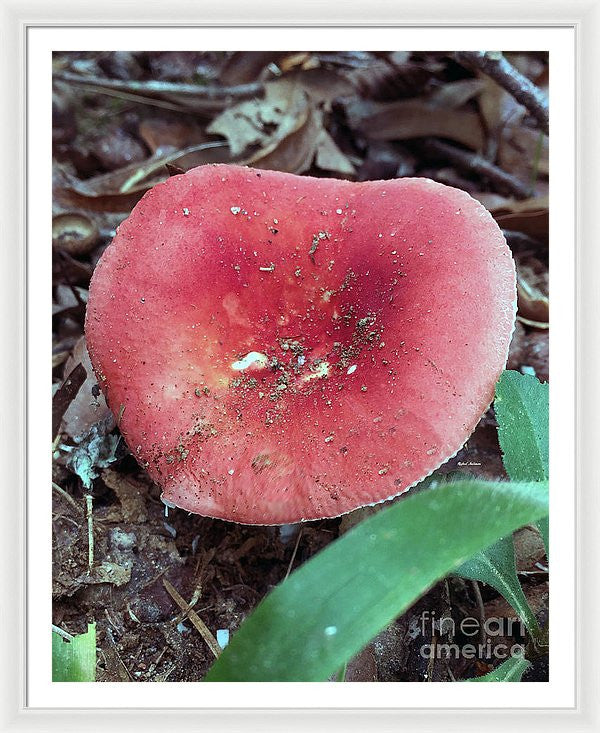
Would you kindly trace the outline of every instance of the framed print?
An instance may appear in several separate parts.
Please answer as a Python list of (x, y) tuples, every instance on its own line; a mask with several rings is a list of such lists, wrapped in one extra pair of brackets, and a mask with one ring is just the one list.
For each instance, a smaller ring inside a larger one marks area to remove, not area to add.
[(6, 433), (5, 592), (4, 728), (66, 725), (86, 714), (86, 726), (154, 727), (198, 722), (219, 729), (387, 728), (412, 722), (431, 728), (498, 726), (593, 730), (597, 707), (588, 690), (593, 678), (593, 564), (592, 427), (581, 430), (593, 400), (577, 409), (596, 359), (588, 290), (596, 254), (582, 251), (582, 232), (593, 239), (594, 142), (589, 125), (598, 103), (587, 85), (596, 50), (587, 34), (598, 25), (596, 2), (576, 9), (547, 5), (531, 18), (468, 15), (403, 18), (375, 3), (372, 18), (354, 4), (344, 18), (325, 8), (317, 19), (232, 9), (226, 17), (174, 5), (172, 17), (128, 17), (122, 8), (86, 19), (87, 7), (51, 20), (16, 4), (6, 8), (6, 31), (6, 139), (18, 133), (20, 145), (6, 146), (6, 286), (6, 412), (15, 422)]

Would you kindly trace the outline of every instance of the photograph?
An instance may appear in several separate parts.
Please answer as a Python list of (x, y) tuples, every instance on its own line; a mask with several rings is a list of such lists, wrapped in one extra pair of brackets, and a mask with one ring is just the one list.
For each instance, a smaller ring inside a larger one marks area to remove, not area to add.
[(552, 674), (549, 626), (549, 356), (550, 106), (550, 53), (546, 50), (150, 50), (58, 50), (51, 53), (52, 222), (52, 383), (42, 382), (52, 404), (52, 511), (41, 520), (52, 528), (52, 682), (524, 682), (548, 682)]

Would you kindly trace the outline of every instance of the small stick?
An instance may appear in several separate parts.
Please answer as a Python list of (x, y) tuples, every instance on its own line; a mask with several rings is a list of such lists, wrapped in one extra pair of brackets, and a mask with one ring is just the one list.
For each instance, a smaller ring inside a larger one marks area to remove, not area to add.
[(480, 623), (479, 634), (479, 640), (481, 644), (485, 644), (485, 610), (483, 601), (480, 589), (479, 584), (476, 580), (471, 580), (472, 586), (476, 600), (478, 609)]
[(517, 198), (524, 199), (529, 197), (530, 193), (529, 187), (516, 178), (479, 155), (462, 150), (439, 140), (431, 138), (425, 144), (426, 151), (434, 155), (440, 156), (448, 160), (458, 168), (470, 173), (474, 172), (491, 180), (498, 187), (508, 191)]
[(290, 561), (284, 579), (285, 581), (289, 577), (297, 552), (302, 533), (303, 527), (301, 527), (298, 533), (296, 541)]
[(456, 52), (456, 59), (461, 63), (465, 62), (470, 65), (474, 66), (495, 81), (514, 97), (516, 101), (523, 105), (538, 122), (545, 133), (549, 135), (549, 117), (548, 100), (545, 94), (534, 84), (514, 67), (501, 52), (481, 51)]
[(92, 495), (90, 494), (85, 494), (86, 508), (86, 515), (88, 526), (88, 566), (89, 572), (91, 572), (94, 560), (94, 539), (93, 534)]
[(74, 638), (73, 636), (59, 627), (53, 624), (52, 625), (52, 631), (56, 633), (64, 639), (69, 642), (72, 642)]
[(218, 658), (222, 650), (212, 633), (200, 618), (196, 612), (191, 609), (184, 599), (167, 579), (163, 579), (163, 584), (165, 588), (182, 611), (186, 613), (191, 622), (195, 627), (205, 641), (216, 658)]
[(82, 514), (81, 513), (81, 508), (69, 494), (57, 484), (54, 482), (52, 482), (52, 488), (71, 505), (78, 515)]
[(124, 92), (152, 95), (164, 95), (164, 94), (203, 98), (209, 100), (225, 99), (229, 97), (238, 98), (245, 98), (259, 95), (263, 90), (263, 84), (258, 82), (229, 86), (214, 86), (195, 84), (186, 84), (153, 80), (147, 81), (122, 80), (80, 75), (69, 72), (58, 72), (53, 75), (55, 79), (62, 81)]

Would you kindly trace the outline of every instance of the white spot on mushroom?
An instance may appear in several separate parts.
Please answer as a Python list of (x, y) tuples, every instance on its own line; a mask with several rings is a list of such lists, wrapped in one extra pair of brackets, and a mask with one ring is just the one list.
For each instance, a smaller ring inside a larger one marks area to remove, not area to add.
[(184, 207), (183, 210), (183, 215), (185, 216), (189, 216), (189, 209), (186, 207)]
[(354, 373), (357, 369), (357, 365), (351, 365), (347, 370), (347, 375), (350, 375)]
[(233, 206), (230, 209), (231, 213), (234, 215), (236, 215), (240, 213), (241, 209), (241, 207)]
[(255, 351), (251, 351), (242, 359), (234, 362), (231, 366), (232, 369), (238, 371), (242, 371), (254, 365), (257, 368), (265, 368), (268, 364), (268, 359), (266, 355)]
[(336, 210), (336, 214), (341, 215), (343, 212), (344, 211), (340, 208), (339, 208), (337, 209)]

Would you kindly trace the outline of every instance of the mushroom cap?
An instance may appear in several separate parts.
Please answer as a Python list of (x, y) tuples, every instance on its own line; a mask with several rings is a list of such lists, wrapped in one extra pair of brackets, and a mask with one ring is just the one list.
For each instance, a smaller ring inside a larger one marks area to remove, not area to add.
[(141, 199), (102, 256), (91, 280), (86, 322), (89, 353), (101, 387), (134, 456), (162, 488), (164, 501), (195, 513), (248, 524), (280, 524), (335, 516), (398, 495), (432, 472), (460, 449), (493, 399), (494, 386), (506, 362), (516, 309), (515, 267), (502, 233), (486, 209), (463, 191), (420, 178), (358, 183), (223, 165), (200, 166), (154, 187)]

